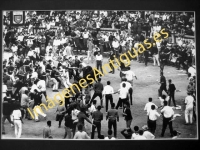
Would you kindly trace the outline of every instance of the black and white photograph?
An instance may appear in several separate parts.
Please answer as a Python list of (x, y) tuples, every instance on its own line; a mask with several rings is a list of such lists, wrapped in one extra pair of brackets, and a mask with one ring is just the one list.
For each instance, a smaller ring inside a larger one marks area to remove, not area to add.
[(11, 140), (79, 140), (83, 139), (88, 140), (187, 140), (198, 139), (198, 123), (196, 61), (196, 28), (195, 11), (130, 10), (93, 10), (89, 9), (41, 10), (2, 10), (2, 71), (1, 140)]

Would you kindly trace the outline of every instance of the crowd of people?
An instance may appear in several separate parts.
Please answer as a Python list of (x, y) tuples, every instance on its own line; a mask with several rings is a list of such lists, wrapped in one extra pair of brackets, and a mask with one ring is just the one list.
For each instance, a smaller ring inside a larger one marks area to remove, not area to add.
[[(172, 122), (177, 115), (170, 106), (171, 98), (175, 108), (177, 107), (174, 96), (176, 88), (170, 79), (168, 89), (164, 75), (164, 65), (176, 66), (178, 70), (182, 68), (188, 73), (189, 84), (187, 88), (188, 95), (185, 99), (186, 108), (185, 115), (186, 124), (193, 123), (193, 118), (196, 118), (195, 108), (196, 94), (195, 44), (194, 40), (185, 40), (184, 35), (194, 35), (195, 29), (194, 22), (194, 16), (189, 13), (142, 12), (140, 11), (133, 12), (121, 11), (79, 11), (75, 12), (67, 11), (32, 12), (30, 11), (26, 13), (26, 18), (24, 27), (14, 28), (10, 26), (9, 15), (4, 18), (3, 37), (4, 47), (4, 51), (11, 51), (12, 56), (3, 60), (3, 134), (5, 134), (4, 123), (6, 119), (15, 127), (15, 134), (17, 139), (21, 137), (23, 119), (27, 117), (28, 121), (33, 119), (29, 113), (30, 109), (36, 110), (33, 112), (35, 121), (39, 122), (39, 115), (43, 116), (45, 120), (48, 116), (38, 108), (42, 103), (42, 98), (46, 99), (48, 94), (46, 91), (48, 86), (54, 92), (58, 92), (58, 89), (69, 88), (72, 84), (77, 82), (84, 77), (88, 73), (86, 69), (92, 70), (89, 64), (96, 61), (97, 69), (102, 70), (102, 61), (106, 51), (109, 53), (108, 60), (114, 60), (114, 57), (118, 57), (122, 54), (133, 48), (138, 49), (137, 44), (142, 43), (147, 39), (156, 45), (134, 59), (130, 58), (133, 61), (144, 62), (146, 67), (153, 57), (153, 65), (160, 67), (161, 73), (160, 81), (161, 85), (158, 91), (158, 95), (161, 101), (161, 106), (157, 108), (150, 97), (148, 103), (145, 107), (148, 116), (147, 125), (140, 129), (137, 125), (134, 128), (134, 132), (131, 128), (132, 116), (130, 106), (132, 105), (133, 79), (137, 78), (130, 66), (126, 67), (121, 63), (120, 76), (122, 79), (119, 91), (114, 91), (110, 80), (105, 87), (101, 82), (102, 78), (98, 77), (98, 80), (91, 86), (76, 92), (69, 98), (65, 98), (65, 102), (60, 101), (57, 111), (56, 119), (59, 123), (58, 127), (61, 127), (62, 120), (65, 119), (65, 133), (63, 138), (86, 139), (94, 139), (95, 128), (97, 128), (99, 139), (117, 139), (117, 121), (119, 121), (118, 108), (122, 108), (123, 114), (126, 124), (126, 129), (120, 133), (127, 139), (155, 139), (154, 135), (156, 128), (156, 121), (162, 114), (163, 118), (163, 127), (161, 135), (163, 138), (167, 125), (169, 125), (171, 136), (177, 139), (178, 132), (172, 129)], [(104, 96), (105, 96), (106, 118), (108, 121), (108, 138), (101, 134), (101, 123), (104, 114), (101, 111)], [(164, 27), (169, 34), (169, 38), (159, 43), (154, 41), (153, 36), (155, 32), (159, 32)], [(47, 125), (44, 129), (43, 138), (53, 138), (51, 131), (51, 121), (47, 121)], [(174, 31), (178, 36), (176, 44), (171, 43), (170, 37)], [(119, 93), (119, 99), (116, 105), (113, 101), (113, 94)], [(98, 95), (102, 104), (98, 107), (95, 99)], [(84, 57), (82, 54), (84, 50), (88, 56)], [(114, 67), (110, 73), (115, 73)], [(94, 90), (93, 97), (90, 90)], [(163, 89), (167, 95), (162, 94)], [(160, 114), (156, 111), (160, 109)], [(188, 114), (190, 118), (188, 121)], [(108, 107), (109, 103), (111, 108)]]

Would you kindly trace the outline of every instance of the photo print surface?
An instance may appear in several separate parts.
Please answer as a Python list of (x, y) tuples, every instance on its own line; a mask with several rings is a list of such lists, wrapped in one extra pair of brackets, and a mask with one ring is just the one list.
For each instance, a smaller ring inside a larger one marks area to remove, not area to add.
[(196, 82), (196, 55), (195, 12), (172, 11), (126, 10), (122, 11), (100, 10), (11, 10), (2, 12), (3, 16), (2, 27), (2, 65), (2, 109), (1, 135), (2, 139), (71, 140), (85, 139), (90, 140), (149, 140), (198, 139), (198, 132)]

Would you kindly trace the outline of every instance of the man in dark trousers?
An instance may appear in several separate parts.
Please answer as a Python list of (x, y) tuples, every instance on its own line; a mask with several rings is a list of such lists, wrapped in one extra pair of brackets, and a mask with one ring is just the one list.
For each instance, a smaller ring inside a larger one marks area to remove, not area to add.
[(149, 51), (147, 50), (144, 51), (144, 56), (145, 66), (147, 66), (149, 55)]
[[(112, 50), (110, 53), (109, 60), (109, 62), (112, 61), (110, 62), (114, 62), (114, 58), (115, 56)], [(110, 67), (112, 70), (112, 71), (108, 72), (114, 74), (115, 70), (112, 64), (110, 63), (109, 63)]]
[(102, 97), (103, 85), (101, 82), (101, 78), (99, 78), (97, 83), (94, 84), (94, 93), (92, 99), (90, 101), (90, 105), (96, 97), (99, 96), (99, 97), (101, 101), (101, 105), (103, 109), (103, 101)]
[(106, 106), (106, 113), (108, 109), (108, 103), (110, 100), (110, 104), (114, 103), (113, 102), (113, 98), (112, 94), (114, 93), (114, 90), (112, 86), (110, 86), (110, 81), (107, 81), (107, 84), (104, 88), (103, 93), (103, 97), (105, 94)]
[(161, 137), (164, 137), (164, 134), (167, 127), (167, 125), (169, 125), (169, 129), (170, 129), (171, 136), (173, 136), (173, 130), (172, 123), (171, 119), (173, 118), (174, 112), (172, 108), (173, 107), (167, 106), (168, 102), (166, 101), (164, 101), (164, 106), (162, 110), (161, 109), (161, 113), (163, 116), (163, 123)]
[(169, 98), (169, 107), (171, 103), (171, 98), (174, 104), (174, 107), (176, 107), (176, 105), (174, 96), (176, 88), (174, 84), (173, 84), (171, 79), (168, 80), (169, 84), (168, 92)]
[(159, 55), (160, 67), (160, 73), (163, 73), (165, 64), (166, 64), (166, 59), (165, 55), (163, 51), (161, 51)]
[(18, 98), (19, 101), (21, 99), (21, 95), (19, 93), (20, 89), (22, 88), (24, 84), (22, 78), (23, 77), (19, 77), (19, 79), (17, 80), (15, 85), (14, 86), (16, 89), (13, 95), (14, 95), (15, 98)]
[(108, 110), (106, 118), (107, 121), (108, 119), (108, 129), (111, 130), (112, 129), (112, 125), (114, 129), (114, 135), (116, 139), (117, 135), (117, 120), (119, 123), (119, 117), (118, 112), (115, 108), (115, 103), (112, 103), (111, 108), (112, 109)]
[[(80, 63), (81, 63), (79, 59), (78, 60), (78, 56), (75, 56), (74, 68), (75, 67), (80, 68)], [(78, 68), (76, 71), (76, 76), (78, 73)]]
[[(129, 129), (125, 129), (121, 131), (121, 133), (125, 138), (126, 139), (131, 139), (133, 132), (131, 129), (132, 128), (127, 128)], [(125, 133), (125, 131), (126, 131), (126, 132)]]
[(161, 73), (160, 82), (161, 85), (160, 86), (159, 91), (158, 89), (159, 97), (161, 97), (163, 89), (168, 95), (168, 92), (166, 88), (166, 79), (164, 75), (162, 74), (164, 73)]
[(94, 139), (94, 136), (96, 127), (97, 127), (98, 137), (98, 139), (101, 135), (101, 122), (103, 119), (103, 113), (99, 110), (101, 110), (101, 106), (98, 106), (97, 109), (97, 111), (93, 112), (92, 116), (93, 120), (94, 118), (93, 123), (95, 126), (92, 126), (92, 130), (91, 139)]
[(13, 126), (14, 126), (13, 120), (12, 122), (10, 116), (12, 112), (11, 104), (8, 100), (7, 102), (6, 99), (4, 99), (3, 104), (3, 113), (2, 124), (3, 122), (2, 130), (2, 134), (5, 134), (5, 129), (4, 125), (6, 118), (8, 120), (12, 127)]

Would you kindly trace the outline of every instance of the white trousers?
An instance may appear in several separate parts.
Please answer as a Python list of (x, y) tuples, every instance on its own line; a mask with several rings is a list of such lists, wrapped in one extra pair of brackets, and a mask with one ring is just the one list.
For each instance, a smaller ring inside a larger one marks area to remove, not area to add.
[(51, 78), (52, 82), (53, 80), (54, 85), (53, 86), (53, 90), (58, 90), (58, 83), (56, 79), (55, 78)]
[(154, 55), (153, 56), (154, 67), (156, 64), (157, 61), (157, 65), (160, 66), (160, 63), (158, 59), (158, 54)]
[(69, 82), (69, 79), (66, 79), (62, 81), (65, 81), (63, 83), (66, 89), (67, 88), (68, 88), (73, 84)]
[(94, 60), (94, 54), (92, 53), (93, 52), (88, 50), (87, 53), (87, 62), (88, 64), (90, 59), (92, 63)]
[(44, 117), (48, 116), (42, 112), (39, 107), (39, 106), (36, 105), (33, 110), (34, 110), (33, 113), (34, 111), (35, 120), (38, 120), (38, 116), (40, 115)]
[(14, 120), (14, 124), (15, 134), (16, 138), (20, 138), (21, 137), (22, 129), (22, 124), (21, 120)]
[[(185, 111), (185, 119), (186, 123), (193, 123), (193, 108), (187, 108)], [(188, 118), (189, 116), (189, 120)]]

